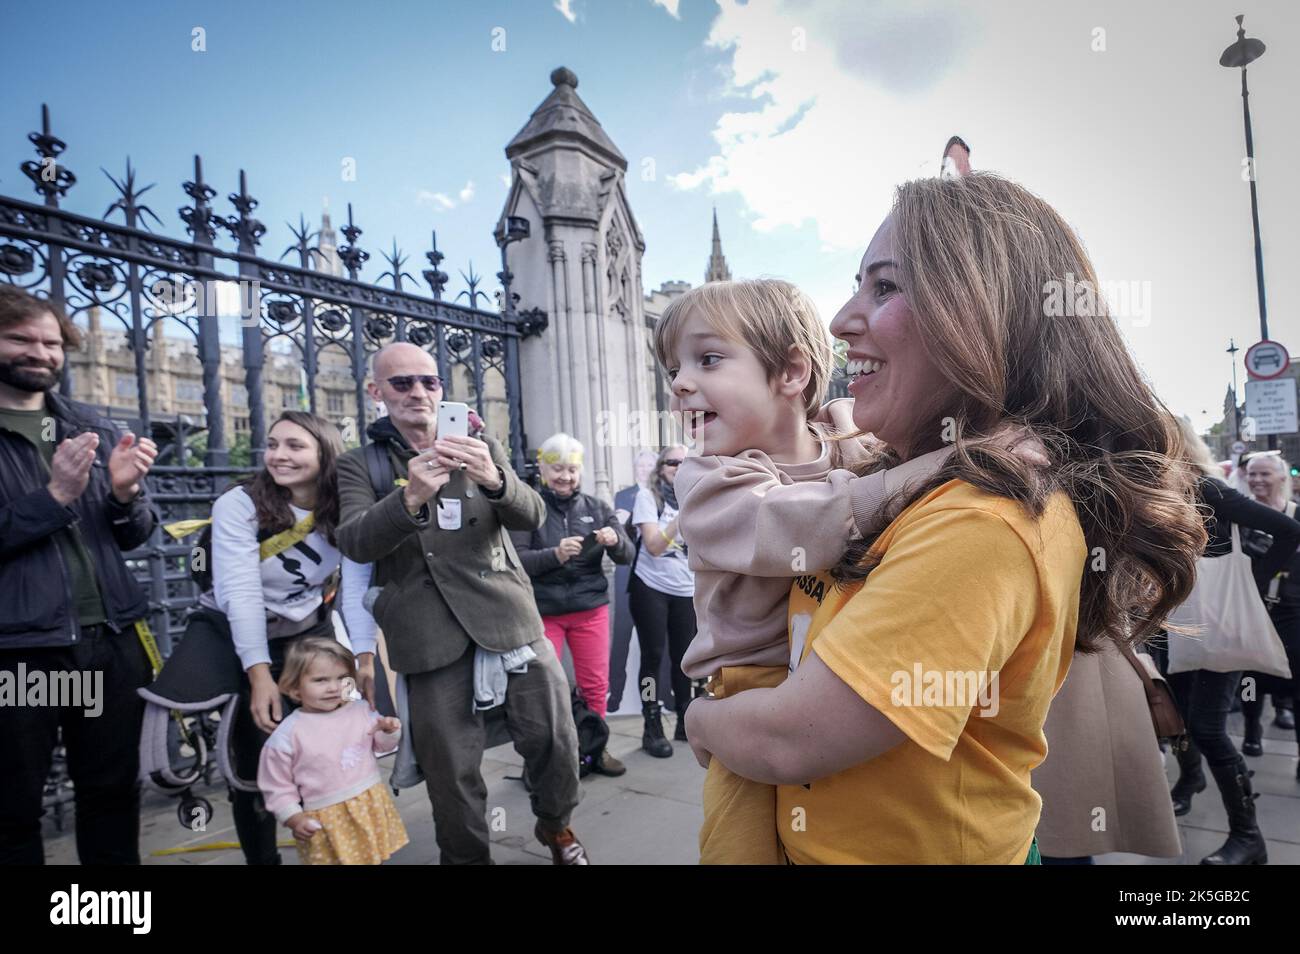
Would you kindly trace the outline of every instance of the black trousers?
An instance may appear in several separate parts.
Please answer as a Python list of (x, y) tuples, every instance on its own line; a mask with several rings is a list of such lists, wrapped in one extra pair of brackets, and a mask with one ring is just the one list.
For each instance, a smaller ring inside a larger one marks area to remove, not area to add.
[[(611, 711), (619, 707), (626, 688), (627, 664), (634, 624), (630, 610), (628, 589), (632, 575), (628, 566), (620, 565), (615, 568), (614, 582), (613, 621), (610, 654), (609, 707)], [(671, 670), (671, 661), (662, 653), (663, 661), (658, 677), (657, 698), (667, 709), (673, 701)]]
[(629, 595), (629, 606), (636, 629), (641, 653), (639, 681), (642, 698), (646, 698), (646, 679), (655, 680), (648, 685), (656, 687), (666, 648), (670, 659), (671, 680), (676, 710), (679, 716), (684, 714), (692, 696), (690, 679), (682, 672), (681, 663), (685, 652), (696, 633), (696, 616), (692, 597), (673, 596), (654, 589), (633, 573)]
[(1189, 753), (1203, 755), (1210, 764), (1234, 764), (1240, 755), (1227, 733), (1227, 720), (1242, 673), (1219, 673), (1206, 670), (1196, 670), (1172, 674), (1168, 672), (1168, 658), (1167, 637), (1163, 633), (1149, 643), (1147, 648), (1168, 682), (1191, 742)]
[[(30, 686), (32, 673), (90, 673), (92, 687), (77, 706), (48, 704), (67, 700), (50, 698), (40, 705), (0, 705), (0, 864), (44, 864), (41, 832), (42, 796), (61, 729), (75, 795), (75, 827), (78, 856), (82, 864), (139, 864), (140, 785), (138, 780), (140, 732), (144, 705), (136, 690), (150, 681), (150, 665), (133, 629), (115, 633), (103, 626), (87, 627), (79, 643), (67, 647), (0, 650), (0, 671), (16, 682), (22, 664)], [(93, 692), (93, 706), (84, 705)]]
[(608, 705), (610, 710), (617, 708), (625, 690), (627, 660), (633, 625), (628, 604), (629, 566), (617, 565), (614, 572), (612, 609), (612, 624), (609, 675), (609, 698)]
[[(278, 827), (274, 815), (267, 811), (260, 792), (248, 792), (232, 788), (230, 792), (233, 819), (240, 844), (248, 865), (272, 865), (282, 863), (277, 845)], [(255, 782), (262, 748), (270, 736), (259, 729), (251, 716), (251, 683), (245, 673), (241, 679), (241, 694), (231, 735), (232, 759), (237, 773), (242, 780)], [(332, 625), (327, 620), (308, 631), (294, 636), (269, 640), (270, 670), (273, 680), (278, 680), (283, 671), (286, 653), (292, 644), (308, 636), (334, 637)], [(287, 696), (281, 695), (282, 716), (287, 716), (296, 706)], [(189, 625), (212, 625), (211, 619), (195, 614)]]
[(1227, 720), (1233, 696), (1241, 679), (1241, 672), (1221, 673), (1203, 670), (1170, 674), (1167, 678), (1188, 731), (1195, 746), (1211, 765), (1234, 764), (1239, 757), (1238, 751), (1228, 735)]

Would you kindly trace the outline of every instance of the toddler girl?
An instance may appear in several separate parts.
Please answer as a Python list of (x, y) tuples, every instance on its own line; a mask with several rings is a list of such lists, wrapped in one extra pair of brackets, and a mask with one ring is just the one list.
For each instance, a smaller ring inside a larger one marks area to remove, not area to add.
[(390, 794), (381, 779), (376, 756), (396, 750), (401, 724), (396, 718), (378, 716), (366, 702), (350, 700), (357, 674), (353, 655), (337, 641), (324, 637), (307, 637), (290, 647), (278, 688), (299, 706), (280, 723), (262, 749), (257, 780), (268, 810), (295, 834), (303, 864), (380, 864), (408, 842), (407, 834)]

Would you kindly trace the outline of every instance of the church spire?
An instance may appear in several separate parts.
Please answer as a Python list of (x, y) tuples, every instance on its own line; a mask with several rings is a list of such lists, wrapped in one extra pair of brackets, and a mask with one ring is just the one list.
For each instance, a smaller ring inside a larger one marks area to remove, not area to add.
[(721, 242), (716, 213), (716, 206), (713, 210), (712, 241), (711, 253), (705, 277), (705, 282), (724, 281), (731, 281), (731, 275), (722, 251)]
[(337, 276), (343, 276), (343, 268), (337, 252), (337, 236), (330, 219), (328, 197), (324, 197), (320, 228), (317, 246), (313, 256), (314, 266), (317, 271)]

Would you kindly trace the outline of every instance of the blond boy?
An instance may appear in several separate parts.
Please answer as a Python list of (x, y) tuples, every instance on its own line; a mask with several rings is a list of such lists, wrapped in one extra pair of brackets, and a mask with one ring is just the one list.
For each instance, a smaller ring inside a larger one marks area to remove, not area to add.
[[(710, 690), (716, 697), (779, 684), (787, 675), (790, 656), (787, 614), (788, 594), (795, 578), (834, 567), (852, 538), (873, 533), (885, 524), (880, 505), (908, 481), (924, 478), (938, 468), (950, 450), (935, 451), (895, 468), (858, 476), (882, 463), (879, 446), (870, 438), (836, 439), (851, 431), (851, 399), (820, 405), (833, 367), (829, 336), (810, 299), (791, 284), (777, 279), (711, 283), (688, 292), (670, 304), (656, 330), (655, 350), (672, 383), (671, 404), (698, 456), (687, 457), (676, 476), (680, 529), (694, 574), (698, 631), (683, 660), (682, 669), (693, 678), (710, 678)], [(704, 784), (704, 820), (700, 838), (702, 864), (775, 864), (785, 862), (777, 831), (775, 788), (736, 776), (714, 758)]]

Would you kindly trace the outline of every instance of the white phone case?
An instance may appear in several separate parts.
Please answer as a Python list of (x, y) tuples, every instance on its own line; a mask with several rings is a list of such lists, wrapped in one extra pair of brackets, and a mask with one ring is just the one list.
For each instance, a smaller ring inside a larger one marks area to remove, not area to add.
[(458, 402), (439, 402), (438, 411), (438, 425), (437, 434), (438, 438), (453, 436), (468, 437), (468, 405)]

